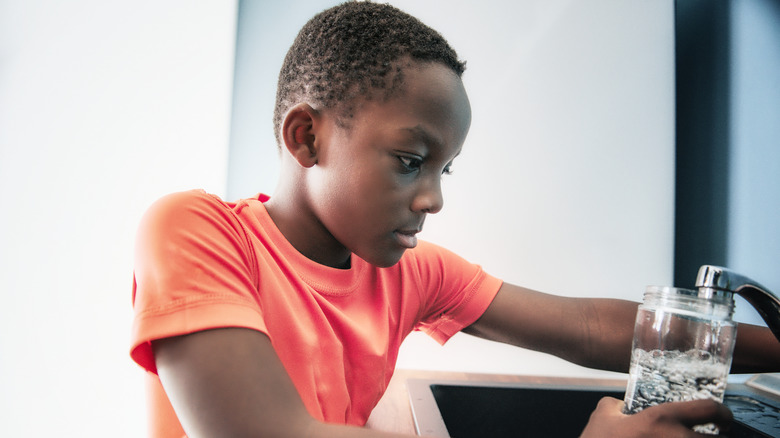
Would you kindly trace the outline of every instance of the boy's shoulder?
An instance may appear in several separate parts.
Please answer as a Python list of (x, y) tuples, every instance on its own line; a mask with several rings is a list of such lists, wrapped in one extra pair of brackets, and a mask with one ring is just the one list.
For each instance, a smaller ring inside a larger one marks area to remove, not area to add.
[(151, 204), (146, 212), (146, 216), (154, 216), (185, 215), (193, 213), (197, 214), (212, 213), (231, 210), (235, 207), (235, 203), (230, 203), (223, 200), (217, 195), (209, 193), (202, 189), (193, 189), (191, 190), (181, 191), (170, 193), (160, 197)]
[(160, 209), (180, 209), (191, 205), (206, 204), (224, 203), (218, 196), (208, 193), (202, 189), (192, 189), (189, 190), (173, 192), (162, 196), (152, 203), (149, 210)]
[(417, 246), (413, 249), (409, 250), (408, 249), (404, 256), (419, 257), (433, 257), (442, 259), (446, 259), (454, 257), (461, 258), (461, 257), (452, 251), (436, 243), (426, 240), (420, 239)]
[(224, 201), (218, 196), (201, 189), (188, 190), (170, 193), (159, 198), (151, 204), (145, 212), (140, 223), (140, 232), (156, 234), (168, 232), (177, 233), (184, 229), (197, 229), (202, 232), (210, 228), (207, 224), (221, 226), (235, 227), (237, 219), (233, 211), (233, 205)]
[(417, 246), (413, 249), (407, 250), (402, 257), (400, 262), (407, 270), (410, 266), (419, 271), (421, 275), (428, 276), (450, 275), (456, 272), (464, 270), (473, 265), (472, 263), (456, 253), (438, 244), (428, 241), (420, 239)]

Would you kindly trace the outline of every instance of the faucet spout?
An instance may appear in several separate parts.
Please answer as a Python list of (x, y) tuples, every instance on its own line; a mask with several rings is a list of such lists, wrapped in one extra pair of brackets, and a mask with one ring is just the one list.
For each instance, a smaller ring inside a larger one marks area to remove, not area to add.
[(758, 283), (745, 276), (725, 268), (711, 265), (705, 265), (700, 267), (697, 277), (696, 284), (700, 296), (710, 296), (716, 291), (724, 291), (738, 294), (754, 307), (780, 342), (780, 298)]

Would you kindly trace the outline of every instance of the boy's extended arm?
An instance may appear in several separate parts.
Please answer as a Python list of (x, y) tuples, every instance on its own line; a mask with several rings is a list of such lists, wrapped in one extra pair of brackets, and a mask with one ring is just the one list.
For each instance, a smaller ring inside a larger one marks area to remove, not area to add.
[(153, 345), (159, 376), (179, 420), (190, 438), (207, 437), (389, 437), (401, 436), (357, 427), (330, 425), (316, 420), (309, 414), (267, 336), (254, 330), (241, 328), (222, 328), (154, 341)]
[[(505, 283), (482, 317), (463, 331), (484, 338), (552, 354), (583, 366), (627, 373), (629, 367), (631, 346), (638, 303), (616, 299), (576, 298), (550, 295)], [(780, 344), (768, 328), (744, 324), (739, 324), (732, 370), (736, 373), (780, 371)]]
[[(383, 437), (390, 438), (403, 436), (356, 427), (325, 424), (310, 416), (267, 336), (254, 330), (242, 328), (221, 328), (154, 341), (153, 345), (158, 374), (179, 420), (190, 438), (247, 437)], [(581, 438), (668, 436), (691, 436), (690, 425), (713, 421), (720, 424), (730, 421), (730, 412), (705, 399), (678, 406), (657, 406), (630, 416), (621, 413), (619, 399), (605, 399), (599, 404)], [(543, 297), (535, 298), (545, 302)]]

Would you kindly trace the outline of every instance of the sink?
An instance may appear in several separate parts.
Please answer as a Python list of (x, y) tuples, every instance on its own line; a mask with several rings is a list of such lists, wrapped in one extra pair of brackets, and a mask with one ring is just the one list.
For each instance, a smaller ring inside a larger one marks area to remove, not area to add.
[[(415, 425), (418, 435), (446, 438), (517, 437), (578, 437), (600, 399), (605, 396), (622, 399), (626, 387), (602, 386), (537, 384), (409, 379), (407, 383)], [(734, 438), (780, 437), (780, 397), (760, 391), (743, 384), (729, 385), (725, 401), (735, 415), (735, 421), (728, 435)]]

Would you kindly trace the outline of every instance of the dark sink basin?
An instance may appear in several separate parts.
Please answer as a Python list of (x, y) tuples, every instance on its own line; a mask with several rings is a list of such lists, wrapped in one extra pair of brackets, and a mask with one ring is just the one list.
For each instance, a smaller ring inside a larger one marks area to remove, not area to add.
[[(453, 382), (422, 380), (410, 380), (407, 384), (418, 434), (437, 437), (467, 438), (540, 437), (578, 437), (600, 399), (605, 396), (623, 399), (623, 388), (607, 387), (523, 385), (503, 383)], [(725, 402), (735, 415), (735, 421), (729, 434), (732, 438), (780, 437), (780, 401), (757, 394), (754, 390), (743, 385), (734, 385), (729, 387)]]
[(591, 413), (600, 399), (605, 396), (622, 398), (623, 392), (576, 390), (555, 390), (535, 388), (521, 388), (433, 385), (431, 389), (447, 428), (453, 437), (553, 437), (577, 437), (582, 431)]

